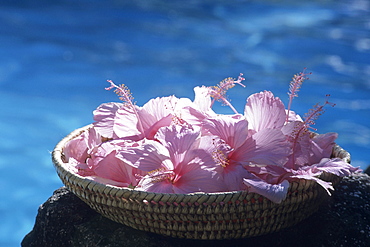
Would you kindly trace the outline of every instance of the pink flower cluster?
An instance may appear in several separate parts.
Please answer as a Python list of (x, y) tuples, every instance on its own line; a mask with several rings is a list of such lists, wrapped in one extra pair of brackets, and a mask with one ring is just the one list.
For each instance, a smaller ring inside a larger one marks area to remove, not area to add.
[[(103, 103), (94, 112), (94, 124), (91, 128), (69, 142), (64, 149), (64, 156), (72, 172), (99, 182), (121, 187), (128, 187), (137, 190), (164, 193), (220, 192), (245, 190), (263, 195), (272, 201), (278, 203), (285, 199), (291, 181), (299, 179), (314, 180), (326, 189), (333, 189), (331, 183), (323, 181), (319, 177), (324, 171), (342, 177), (359, 170), (340, 159), (331, 157), (332, 150), (337, 133), (314, 135), (308, 130), (323, 110), (324, 105), (331, 104), (327, 101), (322, 105), (316, 105), (303, 119), (290, 109), (292, 99), (297, 96), (301, 83), (306, 79), (306, 74), (301, 73), (294, 76), (290, 86), (289, 94), (290, 98), (288, 109), (284, 106), (283, 102), (270, 91), (265, 91), (249, 96), (243, 114), (238, 114), (226, 98), (226, 91), (237, 84), (244, 86), (242, 76), (235, 80), (229, 77), (213, 87), (195, 87), (195, 100), (173, 96), (151, 99), (141, 107), (134, 104), (130, 91), (123, 85), (117, 86), (110, 80), (111, 87), (106, 89), (115, 89), (123, 103)], [(229, 115), (216, 114), (211, 108), (215, 100), (221, 101), (232, 108), (235, 114)]]

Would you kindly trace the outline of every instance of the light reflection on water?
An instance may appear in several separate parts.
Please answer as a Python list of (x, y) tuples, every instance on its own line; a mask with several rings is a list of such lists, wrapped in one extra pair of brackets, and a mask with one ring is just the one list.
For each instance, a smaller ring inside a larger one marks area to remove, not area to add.
[[(287, 88), (292, 75), (306, 67), (313, 73), (303, 86), (299, 97), (294, 102), (293, 109), (302, 115), (316, 103), (325, 100), (325, 94), (332, 94), (331, 100), (337, 106), (329, 109), (317, 122), (318, 131), (323, 133), (333, 131), (339, 133), (338, 143), (352, 153), (353, 165), (365, 168), (369, 164), (370, 116), (370, 55), (370, 2), (365, 0), (347, 1), (314, 1), (306, 2), (286, 1), (240, 1), (234, 4), (223, 1), (151, 1), (138, 1), (128, 4), (123, 1), (66, 1), (3, 1), (0, 7), (0, 76), (0, 99), (3, 114), (0, 118), (0, 197), (0, 212), (2, 221), (0, 227), (0, 246), (18, 246), (21, 239), (32, 228), (38, 205), (45, 201), (61, 184), (52, 165), (49, 153), (60, 139), (74, 129), (90, 123), (92, 119), (92, 112), (100, 103), (118, 100), (113, 93), (104, 91), (107, 79), (127, 84), (133, 93), (138, 105), (144, 104), (149, 98), (174, 94), (180, 97), (193, 97), (193, 87), (201, 84), (212, 85), (229, 76), (237, 77), (241, 73), (245, 73), (247, 88), (230, 91), (230, 98), (237, 109), (242, 112), (246, 97), (252, 93), (264, 90), (270, 90), (287, 102)], [(227, 108), (218, 106), (216, 111), (226, 112)]]

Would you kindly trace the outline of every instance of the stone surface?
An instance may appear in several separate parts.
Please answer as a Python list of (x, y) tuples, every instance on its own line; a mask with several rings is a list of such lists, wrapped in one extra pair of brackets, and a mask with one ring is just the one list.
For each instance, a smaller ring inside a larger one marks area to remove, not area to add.
[(142, 232), (112, 221), (100, 215), (91, 209), (82, 201), (64, 187), (59, 189), (39, 208), (34, 228), (22, 241), (22, 247), (43, 246), (102, 246), (106, 247), (125, 246), (135, 247), (148, 246), (193, 246), (210, 246), (214, 247), (221, 246), (270, 246), (277, 247), (282, 246), (286, 247), (293, 246), (370, 246), (370, 177), (365, 174), (357, 174), (343, 179), (329, 200), (321, 206), (318, 212), (295, 226), (273, 234), (257, 237), (235, 240), (222, 240), (206, 241), (171, 238), (151, 233)]

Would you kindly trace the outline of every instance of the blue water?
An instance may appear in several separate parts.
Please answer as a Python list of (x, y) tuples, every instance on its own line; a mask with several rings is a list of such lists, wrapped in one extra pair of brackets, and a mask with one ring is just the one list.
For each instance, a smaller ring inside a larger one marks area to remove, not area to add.
[[(246, 97), (251, 94), (263, 90), (270, 90), (287, 102), (287, 88), (292, 75), (306, 67), (313, 73), (303, 86), (298, 98), (294, 100), (293, 109), (302, 115), (317, 102), (324, 102), (326, 94), (331, 94), (331, 102), (337, 103), (334, 108), (329, 107), (317, 122), (316, 126), (321, 133), (333, 131), (339, 133), (338, 143), (352, 154), (352, 164), (364, 168), (370, 163), (370, 4), (369, 0), (283, 1), (208, 1), (203, 0), (181, 1), (134, 1), (130, 4), (123, 0), (93, 1), (8, 1), (0, 4), (0, 139), (0, 246), (18, 246), (23, 236), (32, 229), (38, 208), (54, 191), (62, 185), (52, 165), (50, 152), (59, 140), (74, 129), (92, 122), (92, 112), (100, 103), (118, 100), (113, 92), (104, 91), (104, 87), (108, 86), (107, 78), (129, 86), (139, 106), (152, 97), (174, 94), (180, 97), (193, 97), (193, 87), (197, 85), (214, 85), (227, 76), (237, 77), (241, 73), (245, 73), (247, 88), (231, 89), (229, 96), (237, 109), (242, 112)], [(221, 113), (229, 112), (226, 107), (219, 106), (215, 109)]]

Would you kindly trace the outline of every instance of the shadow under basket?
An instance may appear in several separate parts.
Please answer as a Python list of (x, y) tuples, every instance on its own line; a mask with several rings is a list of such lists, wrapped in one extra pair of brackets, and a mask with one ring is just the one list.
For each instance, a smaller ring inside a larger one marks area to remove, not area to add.
[[(72, 132), (58, 143), (51, 155), (58, 174), (65, 186), (97, 212), (110, 219), (136, 229), (174, 237), (192, 239), (233, 239), (250, 237), (272, 233), (296, 224), (316, 212), (321, 204), (328, 196), (325, 190), (314, 181), (301, 179), (290, 183), (288, 194), (287, 198), (279, 204), (274, 203), (261, 195), (244, 191), (216, 193), (169, 194), (138, 191), (133, 189), (113, 186), (99, 183), (70, 172), (67, 166), (63, 161), (63, 149), (66, 143), (93, 125), (89, 125)], [(333, 150), (332, 157), (339, 157), (350, 163), (350, 154), (335, 144)], [(325, 174), (321, 178), (334, 184), (339, 182), (340, 178), (333, 175)]]

